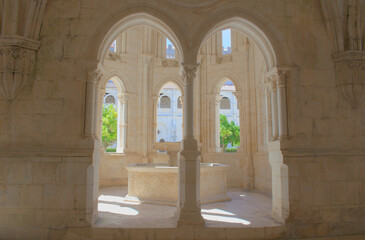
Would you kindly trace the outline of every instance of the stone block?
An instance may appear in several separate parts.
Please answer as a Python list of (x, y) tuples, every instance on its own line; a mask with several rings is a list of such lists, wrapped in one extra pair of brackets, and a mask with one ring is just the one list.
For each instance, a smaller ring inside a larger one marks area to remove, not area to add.
[(7, 182), (10, 184), (30, 184), (32, 181), (32, 165), (31, 163), (23, 162), (16, 162), (14, 163), (10, 163), (8, 164), (7, 175)]
[(305, 207), (312, 206), (313, 202), (313, 193), (312, 182), (301, 182), (300, 185), (300, 206)]
[(50, 2), (49, 2), (47, 6), (48, 11), (45, 12), (45, 17), (46, 19), (51, 18), (59, 18), (57, 17), (64, 18), (76, 18), (80, 15), (81, 1), (79, 0), (76, 1), (72, 0), (55, 0)]
[(41, 208), (43, 204), (42, 205), (43, 195), (43, 187), (39, 185), (23, 185), (22, 187), (21, 185), (20, 198), (21, 199), (20, 201), (21, 207), (28, 208)]
[(360, 204), (361, 197), (362, 183), (363, 182), (358, 181), (352, 182), (354, 181), (350, 181), (349, 183), (348, 181), (347, 203), (350, 204)]
[(317, 182), (313, 184), (313, 205), (318, 206), (322, 206), (327, 205), (330, 203), (331, 199), (331, 186), (329, 182)]
[(86, 179), (88, 163), (70, 162), (65, 161), (63, 162), (58, 164), (57, 169), (57, 175), (56, 179), (57, 183), (62, 184), (86, 184)]
[(113, 229), (98, 228), (95, 228), (91, 229), (91, 235), (93, 240), (114, 240), (114, 234)]
[(177, 235), (177, 230), (175, 229), (156, 229), (155, 231), (155, 235), (156, 239), (165, 240), (176, 239)]
[(244, 239), (250, 239), (254, 240), (265, 239), (266, 235), (266, 231), (265, 228), (228, 228), (230, 229), (226, 229), (226, 236), (227, 240)]
[(35, 162), (37, 163), (33, 163), (33, 184), (53, 184), (55, 183), (56, 175), (57, 162)]
[(74, 190), (73, 185), (45, 185), (43, 195), (44, 195), (43, 202), (43, 206), (44, 208), (55, 209), (73, 209), (74, 197)]
[(69, 210), (67, 216), (67, 226), (70, 227), (87, 227), (91, 225), (87, 222), (86, 215), (86, 211), (84, 210)]
[(6, 207), (19, 207), (20, 201), (20, 186), (16, 185), (7, 185), (6, 188), (5, 192), (6, 196), (5, 203), (6, 201)]
[(335, 182), (331, 182), (331, 204), (339, 205), (337, 204), (343, 205), (347, 203), (347, 197), (348, 191), (347, 186), (347, 182), (341, 181), (337, 181)]
[(37, 210), (35, 219), (36, 223), (35, 224), (40, 227), (44, 227), (61, 228), (65, 227), (66, 225), (67, 212), (63, 210), (52, 210), (48, 209), (46, 210)]
[(13, 208), (11, 209), (5, 209), (1, 211), (0, 216), (0, 226), (4, 226), (6, 227), (19, 229), (23, 227), (33, 227), (35, 222), (34, 220), (35, 218), (35, 214), (34, 210), (30, 209), (27, 209)]
[(48, 229), (42, 228), (44, 229), (38, 228), (20, 228), (22, 229), (17, 229), (15, 232), (15, 239), (40, 240), (47, 240), (48, 234)]
[(87, 189), (86, 185), (78, 185), (74, 186), (74, 197), (75, 195), (74, 204), (74, 209), (86, 209), (86, 189)]

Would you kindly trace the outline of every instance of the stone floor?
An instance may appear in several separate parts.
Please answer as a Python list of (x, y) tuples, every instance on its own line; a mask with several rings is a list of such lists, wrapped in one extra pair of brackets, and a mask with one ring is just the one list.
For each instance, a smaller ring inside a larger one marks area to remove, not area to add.
[[(108, 187), (100, 190), (98, 200), (99, 218), (94, 227), (121, 228), (176, 228), (174, 217), (176, 207), (133, 203), (124, 201), (127, 191), (127, 187)], [(228, 193), (232, 201), (207, 204), (202, 205), (202, 214), (206, 223), (206, 227), (211, 228), (250, 228), (273, 227), (281, 226), (281, 224), (271, 218), (271, 199), (261, 194), (249, 192), (245, 192), (235, 189), (230, 189)]]

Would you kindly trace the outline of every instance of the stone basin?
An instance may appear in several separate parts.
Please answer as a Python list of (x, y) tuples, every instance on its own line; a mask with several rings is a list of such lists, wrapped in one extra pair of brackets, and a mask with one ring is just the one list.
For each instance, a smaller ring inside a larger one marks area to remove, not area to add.
[[(125, 199), (127, 201), (176, 206), (178, 199), (178, 167), (162, 163), (150, 163), (148, 164), (132, 164), (127, 167), (128, 173), (128, 194)], [(200, 200), (201, 204), (224, 201), (229, 201), (230, 199), (226, 193), (227, 189), (226, 185), (227, 179), (227, 165), (216, 163), (201, 163), (200, 168)]]

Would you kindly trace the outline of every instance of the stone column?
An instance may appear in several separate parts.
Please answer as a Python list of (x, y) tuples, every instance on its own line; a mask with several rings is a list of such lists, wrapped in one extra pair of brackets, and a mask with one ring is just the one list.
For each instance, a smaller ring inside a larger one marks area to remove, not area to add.
[(153, 99), (153, 119), (152, 126), (153, 130), (152, 128), (153, 136), (153, 142), (157, 142), (157, 123), (158, 125), (157, 120), (158, 104), (159, 97), (158, 96), (154, 96)]
[(87, 137), (94, 137), (95, 135), (95, 131), (94, 133), (96, 121), (95, 120), (95, 107), (97, 98), (96, 95), (96, 87), (97, 85), (100, 81), (103, 75), (103, 74), (101, 70), (102, 69), (96, 68), (96, 70), (89, 71), (89, 79), (87, 80), (86, 87), (86, 104), (85, 108), (86, 108), (85, 122), (84, 131), (84, 135)]
[(278, 120), (277, 101), (277, 96), (276, 81), (275, 81), (271, 79), (271, 106), (272, 124), (272, 140), (275, 141), (278, 137), (279, 132), (278, 127)]
[(128, 98), (126, 94), (118, 94), (118, 102), (119, 100), (118, 113), (119, 117), (118, 122), (118, 129), (119, 127), (118, 134), (118, 152), (122, 152), (123, 154), (126, 150), (127, 146), (127, 137), (128, 117)]
[(182, 76), (185, 84), (184, 91), (184, 106), (183, 110), (184, 124), (184, 137), (182, 141), (182, 149), (179, 156), (179, 195), (178, 210), (179, 218), (177, 222), (178, 226), (189, 225), (204, 225), (204, 220), (201, 214), (200, 203), (200, 153), (198, 150), (198, 146), (197, 141), (194, 137), (194, 80), (196, 76), (197, 64), (182, 64)]
[(272, 125), (272, 111), (269, 109), (271, 109), (270, 94), (270, 87), (265, 86), (265, 100), (266, 108), (267, 122), (266, 127), (267, 125), (267, 139), (269, 142), (272, 138), (272, 132), (273, 134)]
[(219, 95), (216, 95), (215, 98), (215, 134), (215, 146), (216, 152), (221, 152), (222, 150), (220, 146), (220, 103), (223, 97)]
[(233, 92), (233, 94), (236, 98), (237, 102), (237, 108), (239, 112), (239, 118), (240, 136), (240, 144), (238, 148), (237, 147), (237, 152), (243, 152), (244, 147), (243, 147), (246, 141), (243, 132), (244, 114), (242, 114), (243, 110), (242, 96), (241, 92)]
[(286, 89), (286, 73), (282, 71), (279, 70), (276, 75), (277, 90), (278, 106), (278, 111), (279, 131), (279, 138), (286, 138), (288, 135), (287, 118)]
[(99, 106), (98, 109), (98, 113), (97, 120), (98, 118), (97, 125), (98, 123), (96, 130), (97, 128), (97, 134), (96, 132), (97, 137), (101, 140), (99, 141), (102, 142), (102, 131), (103, 117), (102, 119), (103, 111), (103, 101), (105, 93), (105, 88), (99, 88), (99, 93), (98, 102)]

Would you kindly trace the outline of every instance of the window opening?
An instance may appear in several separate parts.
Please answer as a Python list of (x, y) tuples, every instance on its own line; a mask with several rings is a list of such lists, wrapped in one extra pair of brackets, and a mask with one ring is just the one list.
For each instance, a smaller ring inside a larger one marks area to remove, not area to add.
[(177, 142), (181, 141), (182, 137), (182, 111), (177, 109), (182, 108), (181, 97), (181, 92), (178, 86), (174, 83), (168, 81), (162, 88), (159, 94), (161, 94), (159, 106), (157, 110), (157, 118), (156, 141), (163, 139), (167, 142)]
[(231, 53), (231, 29), (227, 29), (222, 31), (222, 55)]
[(168, 109), (171, 108), (171, 101), (169, 97), (167, 96), (162, 96), (160, 99), (160, 108), (164, 108)]
[(232, 81), (228, 80), (223, 85), (220, 90), (220, 94), (222, 98), (220, 102), (219, 115), (219, 129), (216, 130), (221, 134), (219, 135), (220, 141), (220, 146), (224, 152), (237, 152), (237, 149), (240, 143), (240, 138), (239, 115), (239, 111), (237, 107), (237, 100), (233, 93), (237, 90), (236, 89)]
[(118, 124), (118, 104), (115, 97), (118, 95), (118, 91), (113, 81), (109, 80), (106, 85), (106, 96), (103, 103), (102, 122), (102, 144), (106, 152), (116, 152), (117, 146)]
[(116, 40), (114, 40), (110, 46), (109, 51), (112, 52), (116, 52)]
[(231, 108), (230, 104), (231, 105), (230, 101), (228, 97), (223, 97), (221, 101), (220, 102), (220, 109), (229, 109)]
[(171, 41), (167, 38), (166, 39), (166, 58), (170, 59), (174, 59), (175, 57), (175, 48)]

